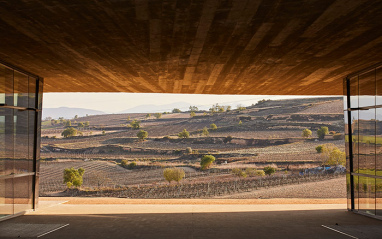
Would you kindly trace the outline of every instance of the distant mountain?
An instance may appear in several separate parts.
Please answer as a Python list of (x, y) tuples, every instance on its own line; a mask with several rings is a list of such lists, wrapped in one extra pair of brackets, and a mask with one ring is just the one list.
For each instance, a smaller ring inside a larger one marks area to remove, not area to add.
[(118, 112), (119, 113), (147, 113), (166, 112), (170, 112), (175, 108), (177, 108), (183, 111), (189, 110), (189, 108), (192, 104), (185, 102), (175, 102), (175, 103), (160, 105), (149, 104), (141, 105)]
[(82, 117), (88, 115), (96, 115), (105, 114), (105, 112), (94, 110), (82, 108), (81, 108), (80, 108), (58, 107), (60, 108), (43, 108), (42, 115), (42, 119), (44, 119), (48, 117), (52, 117), (54, 119), (58, 119), (59, 117), (63, 117), (66, 119), (71, 119), (75, 117), (75, 115), (78, 115), (78, 117)]

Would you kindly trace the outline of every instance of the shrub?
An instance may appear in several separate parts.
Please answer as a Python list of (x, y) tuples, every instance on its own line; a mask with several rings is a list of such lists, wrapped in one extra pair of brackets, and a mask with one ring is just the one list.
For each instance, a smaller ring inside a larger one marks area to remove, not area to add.
[(318, 131), (317, 129), (317, 134), (319, 139), (321, 140), (325, 138), (325, 134), (326, 136), (329, 132), (328, 127), (326, 127), (322, 126)]
[(232, 141), (233, 137), (232, 136), (228, 136), (224, 138), (223, 141), (225, 144), (228, 143), (230, 143)]
[(307, 138), (312, 136), (312, 131), (308, 129), (304, 129), (302, 132), (302, 137), (303, 137)]
[(140, 127), (140, 121), (136, 120), (133, 120), (130, 124), (133, 129), (139, 129)]
[(137, 134), (137, 138), (138, 136), (139, 140), (144, 141), (148, 136), (148, 132), (143, 130), (140, 130)]
[(192, 111), (190, 114), (190, 117), (194, 117), (196, 114), (196, 113)]
[(324, 146), (320, 145), (315, 148), (317, 152), (318, 153), (322, 153), (323, 149), (323, 147)]
[(164, 177), (166, 181), (168, 181), (170, 184), (173, 180), (177, 182), (178, 182), (184, 178), (185, 177), (185, 173), (183, 169), (173, 167), (175, 168), (168, 168), (164, 169), (163, 174)]
[(182, 138), (189, 138), (189, 132), (185, 129), (177, 135), (179, 136), (177, 137)]
[(253, 168), (246, 168), (245, 172), (247, 176), (248, 176), (252, 177), (256, 175), (256, 170)]
[(120, 164), (122, 167), (126, 167), (128, 163), (128, 160), (124, 159), (125, 160), (122, 160)]
[(158, 119), (162, 117), (162, 113), (154, 113), (154, 116)]
[(75, 169), (72, 167), (73, 168), (68, 168), (64, 169), (64, 175), (63, 177), (64, 181), (62, 182), (66, 183), (67, 187), (68, 188), (72, 188), (70, 187), (74, 186), (77, 188), (81, 186), (83, 182), (83, 176), (85, 171), (83, 168)]
[(172, 113), (181, 113), (181, 110), (177, 108), (174, 108), (172, 111)]
[(231, 172), (233, 175), (240, 177), (245, 177), (243, 178), (247, 177), (247, 174), (245, 172), (238, 168), (233, 168)]
[(343, 135), (340, 133), (337, 133), (333, 134), (333, 139), (335, 140), (339, 140), (343, 139)]
[(66, 128), (61, 134), (64, 138), (73, 137), (71, 136), (76, 136), (77, 134), (77, 130), (71, 127), (70, 128)]
[(201, 169), (203, 170), (208, 169), (215, 160), (215, 157), (212, 155), (204, 155), (201, 160)]
[(188, 154), (192, 154), (192, 152), (193, 152), (191, 147), (187, 147), (186, 150), (187, 155)]
[(263, 171), (264, 171), (265, 174), (269, 176), (275, 173), (276, 172), (276, 168), (271, 166), (266, 166), (268, 167), (265, 167)]
[(146, 114), (145, 118), (150, 118), (151, 116), (151, 114), (149, 113), (147, 114)]
[(202, 133), (202, 135), (207, 137), (208, 135), (209, 137), (209, 132), (207, 127), (204, 127)]
[(137, 165), (137, 163), (136, 162), (132, 162), (126, 166), (128, 167), (126, 168), (130, 169), (134, 169)]
[(212, 130), (216, 130), (217, 128), (216, 124), (212, 123), (210, 126), (211, 131)]
[(256, 170), (256, 173), (255, 171), (256, 176), (265, 176), (265, 174), (264, 170)]
[(240, 127), (242, 125), (242, 121), (240, 120), (238, 124)]

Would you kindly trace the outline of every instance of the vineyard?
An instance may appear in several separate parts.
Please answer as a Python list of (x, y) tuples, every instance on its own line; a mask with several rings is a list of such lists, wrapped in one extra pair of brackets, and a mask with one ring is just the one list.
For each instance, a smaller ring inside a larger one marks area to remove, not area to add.
[[(66, 128), (63, 124), (44, 122), (42, 129), (42, 139), (40, 183), (40, 194), (45, 196), (65, 194), (66, 186), (63, 182), (63, 172), (65, 168), (85, 168), (81, 195), (94, 196), (98, 195), (138, 198), (191, 198), (204, 197), (208, 198), (254, 190), (270, 186), (295, 184), (301, 182), (326, 180), (334, 175), (301, 177), (298, 172), (322, 165), (323, 157), (314, 149), (319, 145), (330, 143), (342, 151), (344, 150), (344, 138), (334, 139), (333, 133), (343, 134), (342, 98), (328, 97), (258, 102), (244, 109), (218, 113), (198, 112), (192, 117), (189, 112), (163, 114), (161, 118), (149, 117), (145, 114), (124, 114), (89, 116), (72, 120), (73, 127), (81, 131), (83, 135), (63, 138), (60, 133)], [(240, 178), (230, 173), (234, 169), (262, 169), (270, 164), (278, 170), (273, 177), (254, 177)], [(163, 178), (163, 170), (170, 167), (181, 167), (186, 173), (180, 184), (168, 184)], [(208, 154), (213, 155), (216, 159), (211, 169), (201, 170), (200, 162), (202, 157)], [(148, 138), (140, 141), (137, 137), (138, 130), (130, 126), (131, 120), (140, 120), (140, 129), (148, 132)], [(331, 133), (319, 141), (316, 131), (323, 126), (328, 127)], [(129, 163), (134, 162), (138, 165), (132, 170), (123, 168), (118, 164), (125, 160)], [(312, 133), (308, 138), (302, 137), (302, 129), (310, 129)], [(89, 122), (89, 127), (77, 128), (77, 122)], [(189, 136), (182, 138), (177, 135), (185, 129), (189, 132)], [(212, 123), (218, 127), (211, 128)], [(203, 129), (209, 131), (203, 134)]]

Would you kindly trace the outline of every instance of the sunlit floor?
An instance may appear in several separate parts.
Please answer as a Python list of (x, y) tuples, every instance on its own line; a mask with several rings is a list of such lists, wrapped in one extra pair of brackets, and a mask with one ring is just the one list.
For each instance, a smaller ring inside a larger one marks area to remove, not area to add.
[[(259, 201), (243, 201), (239, 204), (232, 204), (217, 200), (213, 201), (205, 200), (181, 200), (177, 202), (169, 200), (155, 203), (145, 200), (130, 201), (121, 199), (118, 204), (96, 204), (97, 199), (90, 198), (88, 199), (72, 199), (76, 204), (70, 201), (46, 201), (42, 199), (40, 209), (34, 212), (30, 212), (23, 216), (0, 223), (0, 229), (2, 223), (13, 226), (29, 224), (58, 225), (56, 229), (41, 236), (41, 238), (175, 238), (381, 238), (382, 232), (382, 221), (351, 213), (346, 210), (346, 204), (332, 201), (327, 204), (309, 204), (307, 199), (298, 204), (275, 204), (266, 200), (261, 205)], [(106, 202), (101, 197), (98, 202)], [(0, 238), (2, 234), (0, 230)]]

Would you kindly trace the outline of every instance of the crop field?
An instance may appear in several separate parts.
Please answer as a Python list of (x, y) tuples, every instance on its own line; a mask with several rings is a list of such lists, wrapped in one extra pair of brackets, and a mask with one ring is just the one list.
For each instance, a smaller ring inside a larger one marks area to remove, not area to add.
[[(330, 131), (343, 135), (343, 112), (342, 99), (337, 97), (263, 101), (246, 108), (220, 112), (198, 111), (193, 115), (189, 112), (167, 113), (158, 118), (146, 113), (101, 115), (82, 117), (70, 120), (73, 128), (83, 134), (64, 138), (60, 134), (69, 127), (59, 122), (43, 122), (42, 127), (42, 138), (40, 191), (41, 195), (65, 195), (69, 192), (63, 182), (64, 169), (72, 167), (76, 169), (81, 167), (85, 170), (81, 191), (89, 191), (89, 196), (108, 191), (107, 195), (148, 198), (195, 197), (212, 197), (254, 190), (265, 185), (282, 185), (311, 180), (316, 181), (327, 180), (330, 176), (310, 178), (303, 177), (298, 173), (307, 168), (321, 166), (324, 160), (323, 156), (315, 150), (317, 146), (329, 143), (344, 151), (345, 138), (335, 139), (329, 134), (319, 141), (316, 131), (324, 125)], [(186, 173), (179, 183), (167, 183), (163, 174), (165, 168), (179, 168)], [(239, 171), (262, 170), (268, 166), (275, 168), (275, 175), (268, 177), (240, 174), (234, 173)], [(217, 160), (207, 169), (202, 169), (201, 160), (204, 155), (211, 155)], [(147, 138), (139, 139), (137, 134), (140, 130), (147, 131)], [(119, 165), (123, 162), (134, 163), (134, 167), (128, 169)], [(310, 129), (312, 133), (309, 137), (302, 137), (303, 129)], [(89, 122), (89, 126), (78, 128), (77, 122)], [(132, 127), (135, 120), (140, 122), (138, 128)], [(184, 130), (188, 132), (187, 136), (178, 135)], [(204, 192), (198, 192), (198, 188)]]

